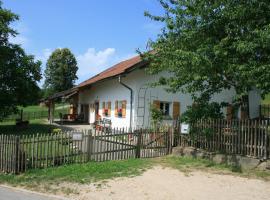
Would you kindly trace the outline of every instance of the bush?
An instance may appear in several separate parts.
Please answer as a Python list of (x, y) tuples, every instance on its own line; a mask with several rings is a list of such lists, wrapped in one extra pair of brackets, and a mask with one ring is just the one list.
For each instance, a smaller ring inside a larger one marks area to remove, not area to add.
[(203, 103), (205, 102), (199, 102), (201, 103), (197, 103), (192, 106), (189, 106), (186, 112), (181, 116), (181, 120), (182, 122), (193, 123), (197, 121), (199, 119), (220, 119), (224, 118), (222, 111), (221, 113), (221, 108), (224, 106), (215, 102), (207, 103), (209, 102)]
[(159, 124), (160, 124), (163, 119), (163, 116), (161, 111), (157, 108), (156, 107), (156, 106), (152, 104), (150, 107), (151, 118), (153, 126), (155, 127)]
[(57, 128), (56, 128), (52, 130), (52, 133), (55, 134), (59, 134), (63, 131), (61, 129)]

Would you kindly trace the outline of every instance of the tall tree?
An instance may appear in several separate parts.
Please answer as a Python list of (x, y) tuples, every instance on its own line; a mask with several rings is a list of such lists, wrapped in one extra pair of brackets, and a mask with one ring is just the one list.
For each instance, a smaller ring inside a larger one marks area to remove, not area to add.
[(77, 76), (76, 74), (78, 69), (77, 64), (76, 58), (75, 57), (68, 48), (65, 48), (61, 49), (56, 49), (51, 55), (48, 60), (46, 65), (45, 76), (45, 82), (46, 96), (50, 95), (55, 92), (58, 92), (72, 88), (74, 85), (76, 79), (77, 81)]
[(144, 58), (150, 62), (150, 73), (157, 73), (164, 70), (168, 71), (173, 75), (169, 78), (161, 78), (159, 84), (166, 85), (172, 91), (180, 91), (192, 94), (194, 99), (205, 100), (209, 101), (212, 95), (224, 89), (235, 89), (237, 94), (235, 102), (239, 105), (245, 103), (246, 97), (249, 91), (254, 87), (260, 89), (263, 95), (270, 93), (270, 5), (268, 0), (246, 0), (244, 1), (228, 0), (158, 0), (166, 13), (162, 16), (155, 16), (146, 11), (145, 15), (156, 21), (164, 23), (165, 27), (158, 36), (157, 40), (151, 43), (151, 49), (154, 49), (155, 53), (147, 53)]
[(41, 78), (41, 74), (40, 70), (41, 62), (39, 61), (35, 61), (33, 56), (27, 55), (24, 51), (19, 45), (13, 44), (9, 42), (9, 38), (17, 36), (17, 32), (10, 27), (11, 23), (19, 19), (18, 15), (17, 15), (6, 9), (2, 8), (2, 3), (0, 0), (0, 95), (0, 121), (5, 117), (10, 114), (17, 111), (17, 106), (21, 105), (24, 106), (31, 104), (37, 100), (39, 92), (39, 88), (37, 83)]

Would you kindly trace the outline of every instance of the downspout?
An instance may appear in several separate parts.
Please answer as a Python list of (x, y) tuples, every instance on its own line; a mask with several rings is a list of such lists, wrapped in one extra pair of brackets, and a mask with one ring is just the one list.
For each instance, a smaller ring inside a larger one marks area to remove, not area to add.
[(133, 111), (132, 113), (133, 107), (133, 92), (132, 88), (131, 88), (125, 84), (121, 81), (121, 76), (119, 76), (119, 83), (125, 87), (130, 91), (130, 120), (129, 127), (130, 131), (132, 128), (132, 115)]

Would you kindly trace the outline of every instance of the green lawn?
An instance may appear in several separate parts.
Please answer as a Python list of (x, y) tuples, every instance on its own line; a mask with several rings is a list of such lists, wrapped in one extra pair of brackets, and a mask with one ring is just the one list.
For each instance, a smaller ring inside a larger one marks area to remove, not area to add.
[[(19, 107), (19, 109), (23, 109), (24, 112), (37, 112), (48, 111), (48, 108), (45, 106), (36, 105), (32, 105), (32, 106), (23, 107)], [(55, 104), (55, 109), (58, 110), (66, 110), (69, 105), (70, 104), (65, 104), (65, 103), (63, 104), (59, 103), (61, 104), (57, 103), (59, 104)]]
[(15, 121), (0, 122), (0, 134), (17, 134), (21, 135), (28, 134), (45, 133), (49, 133), (53, 130), (51, 129), (57, 128), (53, 125), (51, 125), (47, 123), (46, 119), (37, 119), (33, 120), (30, 120), (29, 123), (28, 127), (25, 129), (21, 129), (17, 127), (16, 128)]
[[(33, 106), (22, 107), (18, 107), (19, 110), (24, 110), (23, 111), (23, 120), (29, 120), (40, 119), (44, 119), (48, 118), (48, 109), (46, 106), (32, 105)], [(59, 118), (59, 113), (65, 114), (68, 113), (69, 107), (69, 105), (67, 104), (56, 104), (55, 107), (54, 117), (57, 118)], [(18, 113), (10, 115), (4, 119), (2, 120), (5, 122), (15, 122), (15, 120), (20, 118), (20, 111)]]
[[(91, 162), (84, 164), (75, 164), (53, 168), (32, 170), (20, 175), (14, 175), (0, 174), (0, 184), (5, 184), (30, 188), (42, 191), (52, 191), (57, 187), (53, 187), (65, 182), (68, 183), (87, 184), (97, 182), (99, 183), (117, 177), (126, 177), (137, 176), (154, 166), (159, 165), (172, 168), (177, 169), (185, 173), (189, 173), (193, 171), (198, 170), (221, 174), (229, 174), (239, 176), (258, 178), (270, 181), (270, 171), (258, 171), (254, 170), (244, 171), (236, 167), (225, 165), (216, 164), (208, 160), (183, 157), (166, 156), (161, 158), (145, 159), (134, 159), (118, 161), (96, 162)], [(71, 189), (66, 189), (71, 193), (76, 193)]]
[(269, 94), (265, 96), (264, 100), (262, 100), (262, 104), (270, 104), (270, 94)]
[(57, 185), (64, 182), (79, 183), (79, 184), (95, 182), (114, 178), (119, 177), (125, 177), (136, 176), (141, 174), (150, 167), (152, 162), (151, 159), (131, 159), (129, 160), (118, 161), (96, 162), (91, 162), (84, 164), (76, 164), (64, 166), (59, 167), (55, 168), (42, 169), (29, 171), (23, 174), (19, 175), (12, 175), (0, 174), (0, 184), (6, 184), (14, 186), (20, 186), (35, 189), (43, 190), (45, 189), (40, 187), (47, 185), (46, 186), (45, 190), (50, 190), (53, 188), (48, 188), (48, 186), (53, 185)]
[(22, 107), (18, 107), (19, 110), (23, 109), (24, 112), (37, 112), (46, 111), (49, 109), (45, 106), (33, 105), (32, 106)]

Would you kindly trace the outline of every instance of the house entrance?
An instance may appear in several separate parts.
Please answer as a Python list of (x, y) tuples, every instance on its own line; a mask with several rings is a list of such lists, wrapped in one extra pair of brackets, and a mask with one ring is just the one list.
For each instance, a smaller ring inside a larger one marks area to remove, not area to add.
[(96, 121), (100, 118), (99, 113), (99, 102), (97, 102), (99, 101), (95, 102), (95, 107), (94, 105), (95, 109), (95, 121)]
[(81, 113), (83, 118), (81, 119), (85, 122), (88, 122), (89, 120), (89, 105), (87, 104), (82, 104), (81, 107)]

